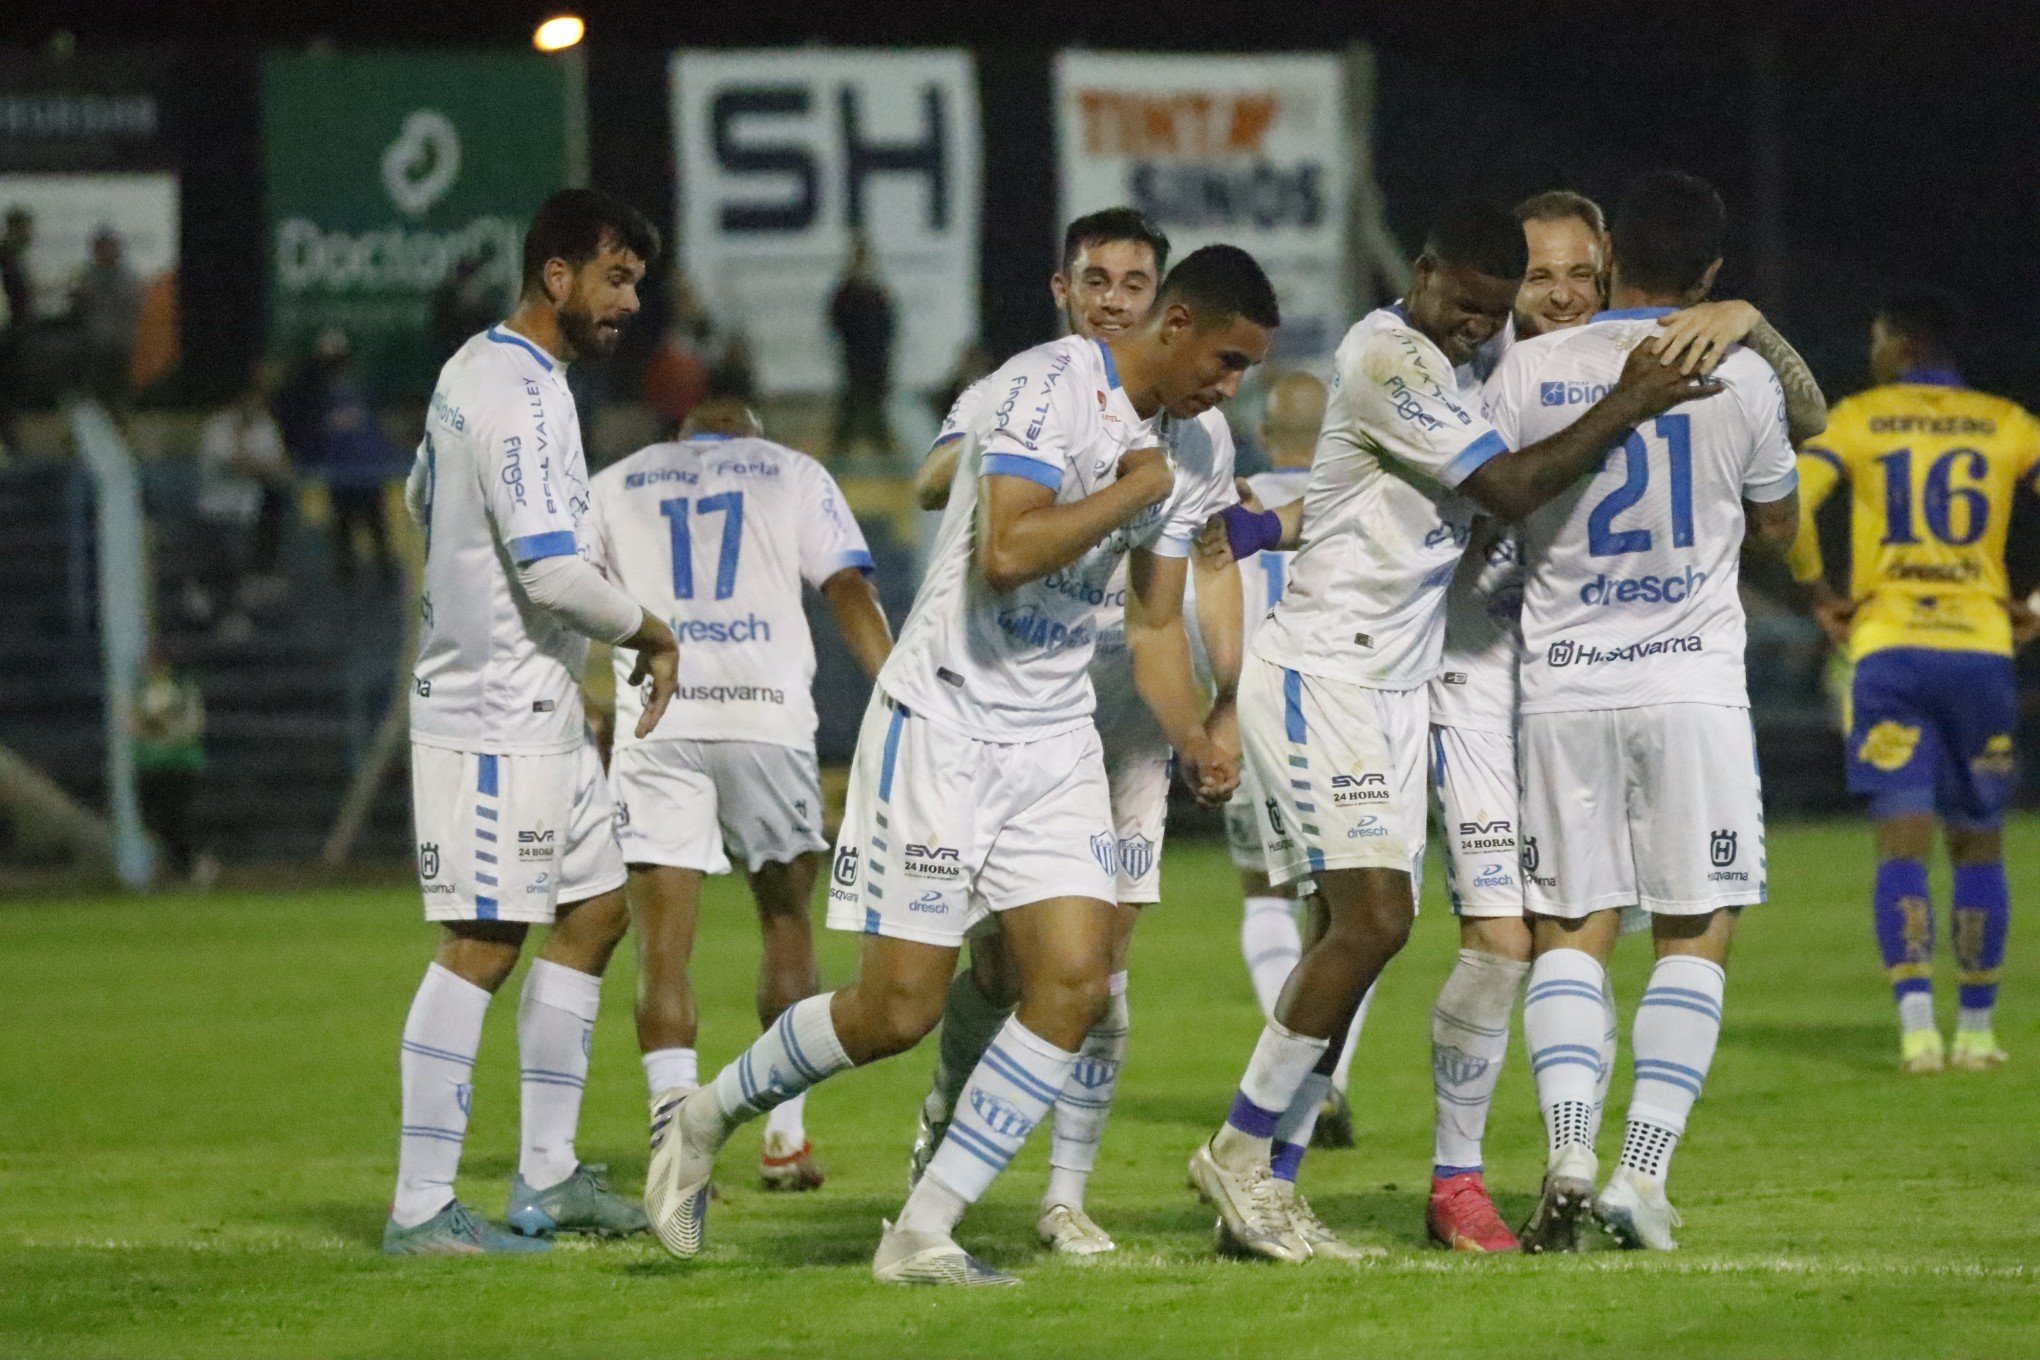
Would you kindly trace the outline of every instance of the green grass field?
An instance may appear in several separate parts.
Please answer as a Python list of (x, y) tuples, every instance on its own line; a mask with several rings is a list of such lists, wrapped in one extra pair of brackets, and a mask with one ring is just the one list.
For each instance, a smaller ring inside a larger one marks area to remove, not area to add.
[[(726, 1152), (704, 1257), (678, 1264), (646, 1238), (512, 1260), (388, 1260), (376, 1253), (396, 1155), (396, 1036), (433, 939), (408, 888), (0, 904), (0, 1356), (1038, 1356), (2027, 1356), (2040, 1354), (2040, 959), (2031, 929), (2015, 930), (1999, 1033), (2015, 1060), (2000, 1073), (1903, 1080), (1867, 918), (1867, 834), (1858, 826), (1806, 826), (1773, 833), (1771, 907), (1750, 912), (1730, 973), (1728, 1019), (1714, 1073), (1671, 1181), (1686, 1220), (1679, 1254), (1467, 1259), (1425, 1247), (1421, 1217), (1431, 1144), (1427, 1013), (1455, 940), (1435, 890), (1411, 947), (1387, 974), (1353, 1075), (1360, 1148), (1313, 1155), (1304, 1183), (1333, 1226), (1393, 1248), (1382, 1265), (1281, 1267), (1217, 1261), (1208, 1250), (1211, 1217), (1182, 1189), (1184, 1158), (1222, 1114), (1259, 1023), (1237, 950), (1238, 904), (1221, 851), (1193, 843), (1170, 854), (1165, 903), (1144, 926), (1133, 957), (1133, 1048), (1092, 1198), (1123, 1250), (1090, 1266), (1045, 1260), (1031, 1239), (1046, 1140), (1039, 1137), (964, 1225), (964, 1242), (1026, 1278), (1019, 1290), (943, 1293), (881, 1289), (867, 1275), (880, 1215), (893, 1213), (933, 1047), (829, 1083), (810, 1102), (809, 1126), (831, 1175), (821, 1193), (785, 1199), (755, 1189), (755, 1125)], [(621, 956), (599, 1029), (580, 1149), (634, 1191), (644, 1170), (644, 1093), (628, 1014), (635, 969)], [(756, 941), (740, 891), (726, 879), (714, 891), (698, 958), (706, 1073), (748, 1042)], [(515, 1148), (514, 979), (492, 1011), (481, 1061), (461, 1196), (491, 1216), (501, 1213)], [(1489, 1180), (1512, 1219), (1528, 1211), (1542, 1164), (1542, 1138), (1518, 1036), (1490, 1130)], [(2040, 904), (2040, 821), (2011, 833), (2015, 900)], [(1646, 950), (1627, 942), (1615, 973), (1626, 1015), (1643, 983)], [(828, 939), (826, 976), (847, 976), (849, 941)]]

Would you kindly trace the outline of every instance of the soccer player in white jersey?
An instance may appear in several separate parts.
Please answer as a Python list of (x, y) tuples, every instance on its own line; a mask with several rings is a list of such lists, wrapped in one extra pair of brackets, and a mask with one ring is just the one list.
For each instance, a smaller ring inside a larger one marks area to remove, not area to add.
[(1224, 1126), (1191, 1157), (1191, 1179), (1218, 1207), (1227, 1246), (1289, 1262), (1326, 1252), (1309, 1238), (1323, 1226), (1293, 1213), (1294, 1185), (1273, 1173), (1272, 1157), (1300, 1158), (1319, 1102), (1301, 1098), (1380, 970), (1405, 942), (1415, 913), (1412, 874), (1425, 834), (1426, 683), (1439, 670), (1444, 592), (1463, 552), (1476, 509), (1517, 519), (1591, 471), (1629, 426), (1706, 387), (1648, 353), (1639, 357), (1581, 422), (1549, 439), (1513, 450), (1482, 416), (1476, 377), (1465, 366), (1506, 321), (1526, 267), (1523, 231), (1511, 215), (1491, 208), (1466, 205), (1447, 214), (1430, 233), (1405, 301), (1369, 314), (1348, 333), (1337, 354), (1337, 382), (1300, 514), (1231, 509), (1225, 515), (1235, 557), (1302, 539), (1284, 599), (1258, 628), (1242, 673), (1239, 710), (1245, 760), (1266, 796), (1258, 820), (1272, 880), (1314, 879), (1329, 911), (1328, 929), (1303, 954), (1261, 1036)]
[(968, 1080), (948, 1134), (880, 1244), (873, 1271), (882, 1282), (960, 1284), (1008, 1282), (953, 1241), (954, 1225), (1010, 1160), (1071, 1078), (1079, 1046), (1107, 1008), (1117, 859), (1088, 669), (1105, 584), (1129, 551), (1129, 617), (1159, 644), (1133, 648), (1135, 673), (1192, 785), (1210, 799), (1232, 791), (1235, 762), (1206, 735), (1179, 612), (1191, 539), (1212, 504), (1231, 495), (1195, 419), (1233, 395), (1245, 370), (1264, 357), (1279, 319), (1272, 287), (1252, 257), (1232, 246), (1208, 246), (1175, 266), (1144, 323), (1106, 343), (1073, 336), (1022, 352), (993, 377), (999, 400), (975, 428), (976, 455), (963, 457), (929, 571), (873, 696), (860, 737), (831, 879), (829, 925), (863, 932), (858, 978), (849, 988), (793, 1005), (765, 1037), (680, 1106), (652, 1157), (656, 1232), (676, 1255), (697, 1251), (714, 1153), (734, 1127), (838, 1071), (908, 1049), (937, 1024), (963, 939), (980, 914), (995, 911), (1020, 976), (1020, 1003)]
[[(1049, 1158), (1050, 1174), (1036, 1228), (1042, 1242), (1061, 1254), (1093, 1255), (1117, 1249), (1114, 1241), (1090, 1217), (1084, 1204), (1129, 1039), (1126, 957), (1142, 906), (1160, 900), (1160, 872), (1170, 770), (1169, 745), (1135, 686), (1125, 617), (1126, 567), (1123, 563), (1104, 588), (1090, 673), (1116, 839), (1117, 910), (1107, 1011), (1086, 1037), (1072, 1079), (1057, 1096)], [(1098, 339), (1116, 337), (1145, 319), (1168, 260), (1168, 239), (1133, 208), (1111, 208), (1077, 219), (1067, 227), (1061, 266), (1049, 283), (1069, 334)], [(1018, 1000), (1014, 965), (998, 934), (996, 917), (987, 917), (972, 934), (971, 967), (953, 978), (945, 1004), (935, 1076), (921, 1111), (910, 1167), (910, 1183), (917, 1181), (945, 1137), (961, 1090)], [(1212, 637), (1220, 664), (1203, 668), (1218, 692), (1205, 728), (1230, 751), (1238, 750), (1232, 707), (1238, 667), (1241, 610), (1237, 575), (1228, 562), (1211, 569), (1194, 556), (1188, 586), (1202, 620), (1185, 615), (1197, 638)], [(916, 482), (923, 507), (944, 508), (959, 458), (977, 450), (970, 436), (994, 394), (990, 378), (966, 388), (951, 409)], [(1211, 440), (1213, 472), (1233, 466), (1231, 431), (1220, 411), (1203, 413), (1185, 436)]]
[[(421, 634), (410, 709), (414, 814), (425, 915), (446, 931), (402, 1031), (402, 1123), (398, 1183), (383, 1249), (393, 1254), (449, 1254), (538, 1249), (555, 1230), (625, 1234), (648, 1226), (639, 1207), (607, 1190), (603, 1169), (576, 1160), (575, 1137), (603, 971), (628, 922), (610, 792), (584, 717), (580, 680), (590, 638), (637, 651), (631, 679), (649, 686), (640, 728), (649, 732), (674, 692), (678, 650), (670, 627), (610, 583), (585, 558), (588, 481), (579, 427), (564, 364), (608, 354), (638, 305), (636, 287), (658, 246), (655, 231), (636, 210), (592, 190), (564, 190), (542, 205), (524, 242), (522, 296), (511, 318), (470, 339), (442, 368), (406, 496), (427, 539)], [(453, 1198), (483, 1020), (493, 993), (512, 972), (531, 924), (552, 927), (527, 975), (518, 1016), (522, 1145), (504, 1234)]]
[[(808, 909), (827, 844), (820, 833), (823, 805), (815, 751), (814, 648), (802, 602), (804, 581), (827, 600), (841, 636), (867, 677), (875, 677), (891, 647), (890, 631), (870, 578), (872, 556), (835, 482), (815, 459), (762, 438), (755, 416), (740, 403), (713, 399), (691, 411), (678, 440), (648, 446), (604, 470), (593, 482), (589, 535), (597, 564), (622, 588), (668, 617), (685, 647), (675, 700), (649, 738), (634, 737), (642, 699), (625, 681), (628, 661), (618, 656), (616, 738), (610, 769), (641, 961), (636, 1021), (655, 1123), (697, 1085), (696, 1010), (688, 975), (703, 876), (729, 872), (734, 856), (747, 874), (764, 936), (756, 1001), (762, 1025), (819, 988)], [(822, 1184), (796, 1097), (771, 1112), (761, 1154), (761, 1178), (769, 1190), (808, 1190)]]
[[(1526, 903), (1533, 919), (1533, 962), (1525, 1002), (1525, 1032), (1551, 1147), (1544, 1192), (1522, 1239), (1526, 1251), (1570, 1249), (1590, 1205), (1624, 1245), (1670, 1249), (1677, 1218), (1663, 1191), (1670, 1157), (1705, 1081), (1719, 1034), (1727, 950), (1739, 908), (1765, 900), (1765, 857), (1760, 786), (1743, 663), (1744, 617), (1736, 589), (1744, 544), (1782, 554), (1797, 532), (1796, 468), (1780, 381), (1756, 353), (1732, 351), (1716, 370), (1727, 394), (1635, 423), (1595, 475), (1526, 518), (1520, 750)], [(1587, 326), (1517, 344), (1486, 385), (1491, 415), (1505, 440), (1549, 438), (1617, 377), (1670, 309), (1705, 296), (1719, 268), (1726, 214), (1714, 189), (1689, 175), (1657, 171), (1626, 189), (1612, 232), (1611, 308)], [(1658, 958), (1632, 1028), (1635, 1082), (1621, 1162), (1597, 1201), (1592, 1105), (1603, 1020), (1604, 967), (1626, 905), (1649, 911)]]

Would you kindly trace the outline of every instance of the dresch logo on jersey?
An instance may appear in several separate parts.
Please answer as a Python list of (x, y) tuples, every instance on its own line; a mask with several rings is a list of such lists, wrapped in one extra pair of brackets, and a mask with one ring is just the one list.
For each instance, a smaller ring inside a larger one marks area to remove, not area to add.
[(1576, 404), (1590, 404), (1598, 401), (1612, 390), (1612, 384), (1554, 381), (1540, 382), (1540, 404), (1544, 406), (1560, 406)]
[(1473, 880), (1473, 886), (1482, 888), (1511, 886), (1514, 880), (1503, 864), (1498, 862), (1492, 862), (1483, 866), (1481, 872)]
[(1390, 799), (1385, 775), (1379, 772), (1365, 772), (1355, 775), (1339, 774), (1332, 777), (1332, 800), (1336, 807), (1368, 802), (1384, 802)]
[(1611, 578), (1602, 573), (1580, 589), (1579, 596), (1583, 604), (1604, 607), (1623, 604), (1678, 604), (1696, 594), (1708, 577), (1708, 573), (1689, 566), (1682, 574), (1661, 576), (1652, 574), (1631, 578)]
[(770, 643), (772, 636), (771, 622), (750, 612), (745, 617), (728, 620), (684, 619), (676, 618), (671, 621), (673, 630), (679, 641), (699, 644), (741, 644), (755, 642)]
[(959, 851), (953, 847), (910, 844), (906, 847), (903, 873), (912, 876), (958, 879), (963, 875)]

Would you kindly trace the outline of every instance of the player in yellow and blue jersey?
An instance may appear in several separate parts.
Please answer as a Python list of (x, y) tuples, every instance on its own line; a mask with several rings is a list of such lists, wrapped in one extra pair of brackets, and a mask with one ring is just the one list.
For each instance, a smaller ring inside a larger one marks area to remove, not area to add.
[[(2040, 471), (2040, 422), (2014, 402), (1964, 387), (1951, 355), (1960, 312), (1945, 296), (1917, 293), (1893, 299), (1872, 322), (1871, 367), (1877, 385), (1834, 406), (1826, 434), (1800, 449), (1801, 529), (1791, 558), (1795, 577), (1811, 587), (1816, 618), (1854, 665), (1847, 751), (1849, 787), (1867, 798), (1877, 826), (1876, 931), (1901, 1016), (1903, 1070), (1988, 1069), (2006, 1060), (1993, 1035), (1992, 1016), (2010, 920), (2000, 826), (2013, 783), (2017, 706), (2012, 653), (2040, 632), (2040, 620), (2009, 588), (2004, 552), (2015, 493)], [(1934, 1023), (1931, 974), (1935, 932), (1925, 862), (1937, 821), (1943, 828), (1953, 871), (1951, 932), (1960, 974), (1960, 1014), (1951, 1052)], [(1842, 480), (1851, 484), (1852, 563), (1847, 597), (1826, 583), (1812, 514)]]

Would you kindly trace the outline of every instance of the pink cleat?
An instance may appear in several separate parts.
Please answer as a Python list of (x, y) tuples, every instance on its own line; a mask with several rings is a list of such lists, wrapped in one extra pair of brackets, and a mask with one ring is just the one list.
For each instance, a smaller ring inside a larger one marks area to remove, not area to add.
[(1514, 1252), (1520, 1247), (1517, 1239), (1500, 1217), (1477, 1170), (1440, 1178), (1434, 1177), (1427, 1212), (1427, 1226), (1431, 1240), (1452, 1250), (1478, 1252)]

